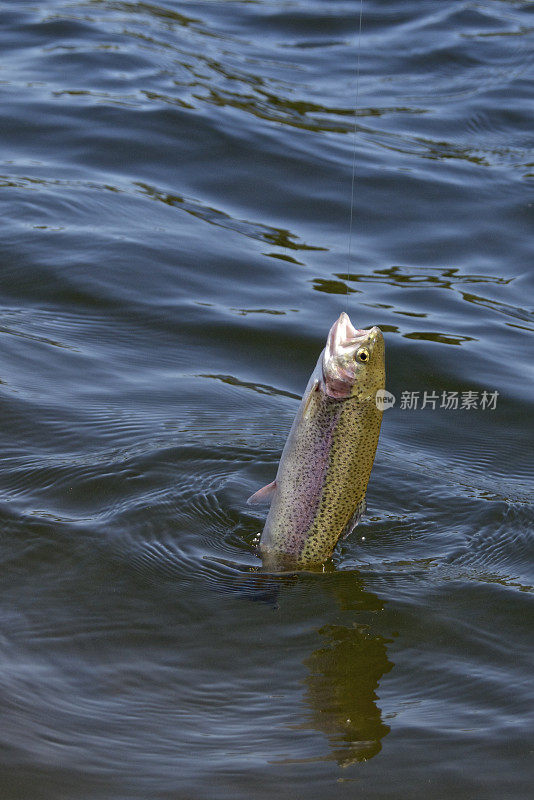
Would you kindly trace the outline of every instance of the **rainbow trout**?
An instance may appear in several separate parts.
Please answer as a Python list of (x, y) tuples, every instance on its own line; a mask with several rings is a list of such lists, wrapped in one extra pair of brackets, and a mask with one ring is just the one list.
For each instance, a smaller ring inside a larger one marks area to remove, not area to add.
[(385, 389), (384, 340), (378, 327), (360, 331), (353, 327), (347, 314), (342, 313), (330, 330), (325, 347), (311, 376), (282, 453), (275, 480), (252, 495), (247, 502), (252, 504), (266, 502), (271, 504), (259, 545), (264, 567), (275, 570), (301, 568), (322, 563), (330, 557), (340, 536), (347, 535), (354, 529), (365, 510), (365, 494), (377, 447), (382, 414), (376, 402), (377, 391)]

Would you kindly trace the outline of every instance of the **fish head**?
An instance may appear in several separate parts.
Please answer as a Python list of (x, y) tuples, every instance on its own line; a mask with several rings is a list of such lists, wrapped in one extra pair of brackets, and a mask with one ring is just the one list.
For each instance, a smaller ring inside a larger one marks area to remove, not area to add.
[(346, 399), (350, 397), (356, 397), (360, 399), (375, 399), (377, 390), (385, 388), (385, 351), (383, 335), (379, 328), (375, 326), (369, 329), (355, 329), (348, 315), (344, 311), (330, 329), (325, 348), (322, 355), (322, 374), (321, 389), (328, 396), (335, 399)]

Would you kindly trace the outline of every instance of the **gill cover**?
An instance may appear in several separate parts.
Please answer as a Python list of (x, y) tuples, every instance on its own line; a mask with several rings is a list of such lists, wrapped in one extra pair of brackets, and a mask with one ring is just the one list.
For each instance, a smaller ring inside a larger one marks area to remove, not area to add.
[(377, 390), (383, 386), (384, 378), (383, 360), (384, 352), (383, 335), (377, 326), (370, 329), (355, 329), (347, 314), (343, 312), (332, 326), (328, 335), (326, 346), (322, 355), (322, 375), (321, 388), (326, 395), (335, 399), (344, 399), (357, 396), (361, 399), (374, 398)]

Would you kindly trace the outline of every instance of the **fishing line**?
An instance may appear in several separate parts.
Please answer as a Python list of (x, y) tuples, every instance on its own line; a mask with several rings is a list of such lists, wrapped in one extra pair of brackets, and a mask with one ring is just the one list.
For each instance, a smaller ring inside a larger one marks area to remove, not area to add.
[(348, 314), (349, 296), (350, 265), (352, 256), (352, 235), (353, 227), (354, 205), (355, 182), (356, 160), (357, 126), (359, 103), (360, 65), (361, 36), (362, 30), (363, 4), (363, 0), (360, 0), (359, 27), (357, 47), (356, 88), (356, 94), (354, 116), (353, 139), (353, 151), (352, 170), (351, 191), (350, 214), (349, 230), (346, 291), (346, 311)]

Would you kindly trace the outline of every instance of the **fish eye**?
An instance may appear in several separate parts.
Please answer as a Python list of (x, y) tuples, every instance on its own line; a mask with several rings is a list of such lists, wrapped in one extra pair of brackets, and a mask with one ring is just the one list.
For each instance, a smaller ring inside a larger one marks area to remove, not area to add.
[(369, 361), (370, 356), (369, 351), (365, 348), (361, 348), (357, 351), (356, 356), (357, 358), (360, 362), (365, 363)]

